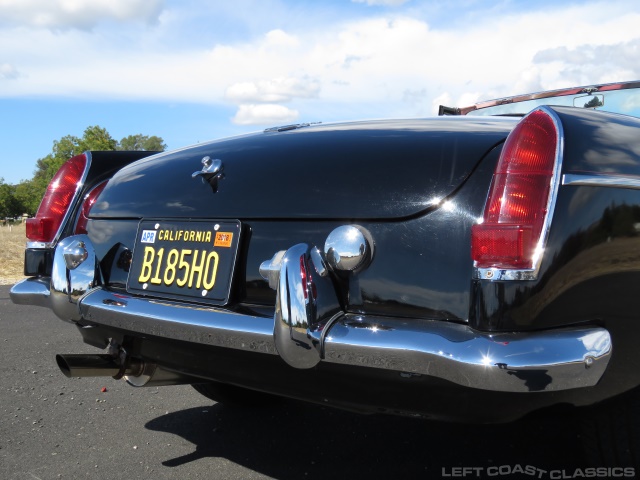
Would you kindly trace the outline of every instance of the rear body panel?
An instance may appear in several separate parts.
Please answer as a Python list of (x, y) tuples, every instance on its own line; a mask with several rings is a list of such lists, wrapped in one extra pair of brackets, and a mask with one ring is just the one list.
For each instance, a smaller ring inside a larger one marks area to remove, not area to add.
[[(231, 219), (336, 219), (349, 220), (372, 219), (384, 220), (411, 217), (429, 210), (438, 201), (453, 193), (469, 176), (481, 158), (503, 140), (516, 122), (512, 118), (495, 121), (443, 118), (421, 120), (386, 122), (381, 121), (334, 125), (319, 125), (283, 132), (267, 132), (208, 143), (158, 156), (123, 168), (110, 182), (92, 212), (93, 218), (149, 218), (166, 217)], [(202, 169), (201, 159), (221, 159), (223, 171), (214, 194), (210, 185), (191, 174)]]
[[(499, 151), (494, 149), (476, 168), (473, 176), (450, 197), (445, 207), (432, 207), (428, 213), (410, 219), (361, 220), (357, 223), (370, 231), (375, 243), (375, 257), (370, 266), (357, 275), (353, 275), (343, 281), (340, 300), (348, 312), (377, 314), (413, 318), (438, 319), (464, 322), (468, 321), (471, 280), (474, 268), (470, 256), (470, 229), (482, 212), (487, 188)], [(262, 262), (272, 257), (275, 252), (287, 249), (295, 243), (306, 242), (322, 250), (327, 237), (333, 229), (350, 221), (331, 220), (301, 221), (246, 219), (240, 217), (243, 231), (239, 252), (239, 262), (232, 288), (231, 303), (263, 306), (273, 309), (276, 293), (260, 275), (259, 268)], [(135, 237), (139, 221), (134, 219), (106, 219), (94, 218), (89, 222), (88, 231), (101, 260), (107, 283), (117, 287), (125, 286), (128, 272), (121, 267), (128, 265), (120, 260), (120, 255), (134, 254)], [(209, 216), (212, 222), (222, 219), (213, 213)]]

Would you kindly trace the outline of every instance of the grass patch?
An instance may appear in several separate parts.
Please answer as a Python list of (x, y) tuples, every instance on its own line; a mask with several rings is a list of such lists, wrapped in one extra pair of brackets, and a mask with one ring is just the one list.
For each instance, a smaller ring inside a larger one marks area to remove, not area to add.
[(23, 270), (24, 260), (24, 253), (26, 241), (25, 228), (25, 224), (18, 224), (14, 225), (0, 226), (0, 262), (0, 285), (12, 284), (24, 278)]

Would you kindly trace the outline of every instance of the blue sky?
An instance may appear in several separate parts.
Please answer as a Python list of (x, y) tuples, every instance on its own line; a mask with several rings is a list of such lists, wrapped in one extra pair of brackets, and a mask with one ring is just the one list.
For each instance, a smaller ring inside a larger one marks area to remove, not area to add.
[(599, 1), (434, 0), (322, 0), (242, 0), (228, 1), (180, 0), (0, 0), (0, 175), (8, 184), (31, 178), (37, 160), (51, 152), (53, 141), (70, 134), (80, 136), (89, 125), (101, 125), (116, 139), (133, 134), (161, 135), (170, 148), (293, 122), (332, 121), (365, 118), (431, 116), (439, 104), (466, 105), (486, 99), (553, 88), (640, 79), (640, 7), (637, 0)]

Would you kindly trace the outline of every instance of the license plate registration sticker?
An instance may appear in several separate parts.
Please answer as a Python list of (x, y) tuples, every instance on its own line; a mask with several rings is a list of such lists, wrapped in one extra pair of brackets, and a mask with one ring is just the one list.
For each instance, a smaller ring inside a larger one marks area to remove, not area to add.
[(128, 292), (171, 298), (190, 298), (221, 305), (227, 303), (237, 254), (240, 234), (240, 224), (236, 221), (195, 221), (185, 222), (154, 220), (142, 220), (139, 225), (127, 285)]

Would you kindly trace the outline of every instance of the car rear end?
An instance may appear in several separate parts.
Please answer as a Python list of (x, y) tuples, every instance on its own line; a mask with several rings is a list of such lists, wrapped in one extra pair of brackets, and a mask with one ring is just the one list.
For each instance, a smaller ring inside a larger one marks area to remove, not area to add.
[(550, 251), (567, 238), (555, 211), (561, 189), (565, 140), (562, 120), (555, 110), (543, 106), (522, 119), (441, 118), (424, 120), (297, 126), (205, 144), (144, 159), (120, 169), (93, 200), (84, 231), (70, 229), (82, 215), (80, 205), (63, 216), (64, 234), (57, 237), (50, 271), (13, 287), (13, 301), (49, 305), (60, 318), (76, 324), (85, 342), (108, 351), (96, 356), (58, 356), (59, 365), (69, 376), (102, 375), (126, 378), (133, 386), (214, 382), (368, 412), (394, 412), (460, 420), (505, 421), (542, 407), (562, 403), (586, 405), (611, 394), (596, 388), (612, 356), (611, 332), (591, 317), (582, 322), (517, 323), (504, 292), (514, 295), (544, 287), (559, 261)]

